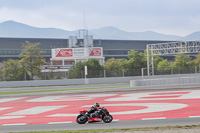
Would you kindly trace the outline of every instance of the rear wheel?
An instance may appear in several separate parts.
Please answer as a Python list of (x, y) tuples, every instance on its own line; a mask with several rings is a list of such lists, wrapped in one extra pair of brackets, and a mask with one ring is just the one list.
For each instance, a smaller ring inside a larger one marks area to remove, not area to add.
[(105, 116), (104, 114), (103, 121), (103, 122), (108, 123), (112, 122), (113, 118), (112, 115), (108, 114), (106, 114)]
[(76, 119), (76, 122), (79, 124), (85, 124), (87, 121), (88, 120), (87, 117), (82, 115), (78, 115)]

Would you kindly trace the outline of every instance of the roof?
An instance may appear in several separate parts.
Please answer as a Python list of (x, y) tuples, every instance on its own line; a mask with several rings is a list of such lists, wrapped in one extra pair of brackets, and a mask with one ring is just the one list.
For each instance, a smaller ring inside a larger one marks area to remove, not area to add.
[[(34, 43), (38, 43), (39, 41), (40, 45), (39, 48), (42, 49), (62, 48), (68, 48), (68, 39), (59, 39), (41, 38), (0, 38), (0, 49), (23, 49), (21, 45), (27, 41)], [(104, 50), (122, 50), (120, 49), (127, 50), (134, 49), (138, 50), (142, 50), (146, 49), (146, 45), (149, 44), (159, 43), (172, 42), (170, 41), (161, 41), (143, 40), (108, 40), (94, 39), (94, 47), (103, 47)]]

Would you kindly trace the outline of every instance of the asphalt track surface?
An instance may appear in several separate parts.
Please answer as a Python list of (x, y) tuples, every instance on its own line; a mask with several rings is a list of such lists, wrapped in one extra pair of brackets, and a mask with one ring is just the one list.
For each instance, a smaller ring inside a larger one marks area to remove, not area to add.
[[(114, 122), (108, 124), (102, 123), (93, 123), (81, 125), (74, 123), (60, 123), (44, 124), (22, 125), (7, 124), (7, 125), (0, 126), (0, 133), (9, 132), (14, 132), (37, 131), (53, 131), (72, 130), (95, 129), (104, 129), (123, 128), (127, 128), (150, 127), (167, 126), (186, 125), (200, 125), (200, 114), (196, 111), (189, 114), (188, 113), (198, 107), (194, 106), (193, 108), (184, 110), (182, 110), (186, 112), (183, 117), (178, 117), (180, 116), (175, 117), (169, 113), (168, 115), (166, 114), (167, 119), (163, 119), (163, 117), (159, 116), (157, 118), (147, 119), (136, 119), (132, 120), (124, 119), (120, 116), (115, 116), (115, 118), (118, 118), (117, 121), (112, 121)], [(17, 95), (1, 96), (0, 98), (13, 97), (20, 97), (24, 96), (29, 97), (37, 96), (41, 97), (45, 96), (69, 94), (86, 94), (90, 93), (94, 94), (95, 93), (99, 94), (108, 93), (118, 93), (123, 96), (123, 95), (129, 95), (129, 93), (137, 92), (144, 93), (151, 91), (163, 90), (167, 90), (167, 91), (171, 90), (175, 91), (181, 89), (182, 92), (166, 92), (163, 94), (172, 94), (172, 97), (178, 97), (179, 94), (187, 94), (190, 89), (194, 91), (194, 93), (198, 93), (200, 89), (200, 84), (184, 85), (163, 86), (151, 87), (141, 87), (133, 88), (127, 87), (130, 83), (123, 83), (119, 84), (101, 84), (97, 85), (69, 86), (61, 86), (41, 87), (37, 87), (15, 88), (0, 88), (0, 92), (7, 92), (15, 90), (15, 91), (34, 90), (49, 90), (57, 88), (58, 89), (86, 88), (105, 87), (115, 87), (113, 88), (107, 88), (95, 90), (77, 90), (61, 92), (40, 93)], [(188, 103), (189, 106), (193, 106), (192, 105), (196, 99), (190, 100), (188, 101), (187, 97), (184, 102)], [(117, 99), (119, 100), (121, 99), (115, 96), (114, 101)], [(151, 97), (154, 98), (167, 98), (165, 97)], [(126, 98), (122, 97), (121, 101)], [(150, 115), (156, 115), (151, 113), (150, 113)], [(0, 118), (1, 122), (4, 120)], [(197, 99), (200, 97), (195, 96)], [(137, 116), (143, 116), (142, 114)], [(154, 93), (150, 95), (155, 95)], [(130, 97), (126, 97), (129, 99)], [(112, 97), (111, 100), (112, 102)]]
[(74, 123), (66, 124), (54, 124), (48, 125), (50, 124), (33, 125), (9, 126), (2, 126), (0, 127), (0, 131), (1, 133), (14, 132), (22, 132), (47, 131), (56, 131), (75, 130), (80, 130), (99, 129), (112, 129), (129, 128), (133, 128), (152, 127), (170, 126), (174, 126), (179, 125), (179, 126), (183, 125), (199, 125), (200, 121), (200, 119), (198, 118), (193, 118), (187, 119), (183, 118), (181, 119), (175, 119), (157, 120), (150, 120), (146, 121), (142, 120), (130, 121), (115, 121), (111, 123), (107, 124), (103, 123), (87, 123), (83, 125), (78, 124)]

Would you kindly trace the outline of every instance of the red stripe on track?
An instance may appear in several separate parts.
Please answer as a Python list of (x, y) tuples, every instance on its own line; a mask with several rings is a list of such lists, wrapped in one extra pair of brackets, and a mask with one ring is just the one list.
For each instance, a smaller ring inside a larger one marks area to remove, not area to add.
[(5, 101), (0, 103), (0, 125), (21, 123), (32, 124), (41, 124), (69, 122), (75, 122), (76, 117), (79, 113), (80, 110), (86, 109), (90, 106), (97, 102), (106, 107), (114, 118), (120, 121), (127, 120), (137, 120), (159, 118), (188, 118), (191, 116), (200, 116), (200, 89), (186, 90), (170, 90), (162, 91), (164, 90), (141, 92), (117, 92), (85, 94), (71, 94), (50, 96), (30, 97), (26, 97), (19, 99), (7, 99), (1, 98), (0, 101)]

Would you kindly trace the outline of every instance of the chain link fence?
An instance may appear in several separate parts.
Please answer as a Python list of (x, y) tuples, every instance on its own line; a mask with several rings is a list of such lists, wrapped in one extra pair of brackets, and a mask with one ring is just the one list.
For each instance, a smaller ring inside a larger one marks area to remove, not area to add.
[[(86, 76), (84, 71), (74, 72), (72, 76), (70, 77), (68, 74), (68, 72), (43, 72), (40, 79), (46, 80), (57, 79), (64, 79), (69, 78), (73, 79), (80, 78), (98, 78), (115, 77), (120, 77), (137, 76), (146, 76), (148, 75), (147, 70), (147, 68), (143, 68), (139, 69), (135, 69), (127, 70), (122, 69), (114, 70), (88, 70), (87, 74)], [(200, 66), (192, 66), (190, 67), (164, 67), (154, 68), (154, 75), (164, 75), (181, 74), (185, 74), (200, 73)]]
[[(120, 77), (139, 76), (146, 76), (148, 75), (147, 70), (147, 68), (143, 68), (139, 69), (135, 69), (127, 70), (123, 69), (111, 70), (89, 70), (87, 71), (87, 75), (85, 75), (85, 71), (73, 72), (71, 75), (66, 71), (55, 72), (54, 70), (47, 72), (43, 72), (38, 76), (34, 77), (34, 80), (45, 80), (64, 79), (69, 79), (88, 78), (99, 78), (116, 77)], [(181, 74), (185, 74), (200, 73), (200, 66), (193, 66), (189, 67), (164, 67), (154, 68), (154, 74), (152, 75), (166, 75)], [(24, 73), (24, 80), (28, 80), (26, 75)], [(2, 75), (0, 75), (0, 78), (3, 79)], [(0, 81), (4, 81), (5, 80), (0, 80)]]
[(196, 73), (200, 73), (200, 66), (191, 66), (189, 67), (165, 67), (155, 68), (154, 71), (154, 75), (162, 75), (177, 74), (189, 74)]

